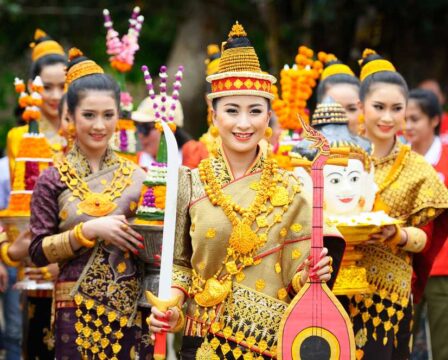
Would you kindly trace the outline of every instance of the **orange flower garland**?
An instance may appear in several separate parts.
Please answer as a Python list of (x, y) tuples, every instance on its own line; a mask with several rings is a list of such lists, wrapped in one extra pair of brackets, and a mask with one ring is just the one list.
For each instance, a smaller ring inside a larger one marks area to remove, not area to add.
[(277, 86), (273, 86), (274, 99), (272, 103), (272, 107), (278, 117), (279, 123), (283, 129), (292, 130), (300, 130), (301, 128), (297, 115), (299, 115), (307, 122), (309, 122), (309, 115), (306, 108), (307, 102), (311, 96), (313, 89), (316, 85), (316, 80), (320, 77), (323, 67), (322, 61), (313, 59), (314, 54), (313, 50), (304, 46), (300, 46), (297, 54), (295, 58), (295, 64), (291, 69), (287, 66), (280, 72), (281, 98)]

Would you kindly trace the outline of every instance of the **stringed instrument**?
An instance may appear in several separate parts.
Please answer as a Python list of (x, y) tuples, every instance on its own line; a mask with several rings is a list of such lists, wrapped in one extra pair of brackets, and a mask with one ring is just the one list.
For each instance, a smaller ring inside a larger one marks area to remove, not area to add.
[[(320, 281), (317, 276), (310, 279), (294, 298), (288, 307), (281, 321), (278, 340), (278, 360), (355, 360), (355, 345), (352, 325), (348, 316), (343, 307), (324, 281)], [(300, 119), (306, 140), (312, 142), (311, 146), (318, 150), (312, 164), (311, 176), (313, 181), (313, 200), (312, 221), (311, 254), (316, 264), (323, 248), (323, 201), (324, 191), (323, 168), (330, 154), (330, 147), (325, 137)]]

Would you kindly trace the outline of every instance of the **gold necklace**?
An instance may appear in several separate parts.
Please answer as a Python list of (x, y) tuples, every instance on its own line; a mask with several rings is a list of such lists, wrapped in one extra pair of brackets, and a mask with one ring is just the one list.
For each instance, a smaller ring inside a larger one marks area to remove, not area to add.
[[(223, 264), (213, 277), (205, 280), (193, 269), (192, 285), (190, 292), (199, 306), (206, 308), (214, 307), (224, 301), (231, 290), (232, 279), (234, 276), (239, 279), (244, 268), (256, 264), (255, 256), (257, 252), (267, 241), (267, 234), (275, 224), (281, 222), (282, 216), (288, 208), (296, 193), (300, 191), (299, 187), (295, 186), (291, 197), (284, 186), (278, 186), (277, 182), (282, 182), (282, 176), (278, 174), (278, 166), (275, 160), (271, 159), (266, 160), (262, 170), (260, 181), (256, 188), (257, 193), (253, 202), (249, 207), (243, 208), (233, 202), (231, 198), (223, 193), (221, 186), (215, 175), (210, 159), (204, 159), (198, 167), (202, 183), (209, 199), (214, 206), (220, 206), (232, 225), (232, 229), (225, 259)], [(273, 211), (275, 206), (282, 206), (282, 211), (275, 215), (274, 220), (271, 224), (267, 224), (266, 217)], [(255, 231), (251, 227), (255, 220), (257, 225)], [(264, 228), (265, 232), (257, 234), (259, 228)], [(262, 218), (262, 224), (258, 226), (257, 222)], [(288, 186), (288, 180), (284, 180), (284, 185)], [(221, 276), (225, 267), (227, 273)], [(214, 311), (212, 311), (211, 319), (213, 322)], [(271, 205), (265, 206), (270, 199)]]
[(112, 200), (120, 197), (125, 188), (132, 183), (131, 178), (134, 168), (128, 165), (124, 159), (119, 158), (119, 168), (115, 170), (113, 178), (109, 185), (100, 193), (92, 192), (85, 181), (80, 178), (75, 169), (70, 166), (66, 159), (56, 165), (61, 177), (61, 181), (65, 183), (72, 192), (73, 197), (77, 197), (81, 200), (77, 206), (79, 215), (83, 213), (87, 215), (96, 217), (105, 216), (113, 212), (117, 206)]

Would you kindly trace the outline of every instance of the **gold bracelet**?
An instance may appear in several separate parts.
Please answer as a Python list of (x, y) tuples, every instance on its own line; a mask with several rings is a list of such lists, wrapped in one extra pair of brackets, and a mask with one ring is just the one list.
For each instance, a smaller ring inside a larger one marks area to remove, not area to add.
[(75, 226), (74, 231), (75, 237), (77, 241), (80, 245), (85, 247), (90, 248), (94, 247), (96, 244), (96, 239), (94, 240), (89, 239), (83, 235), (82, 228), (84, 223), (82, 222), (81, 222)]
[(75, 255), (70, 242), (70, 231), (65, 231), (65, 232), (58, 234), (45, 237), (42, 241), (42, 248), (44, 252), (45, 256), (50, 263), (60, 263), (65, 261), (71, 258)]
[(173, 329), (169, 332), (176, 333), (180, 331), (184, 328), (185, 324), (185, 318), (184, 314), (180, 305), (179, 304), (175, 307), (178, 309), (179, 317), (177, 322)]
[(303, 287), (301, 283), (302, 271), (298, 271), (293, 277), (291, 281), (291, 284), (293, 289), (295, 293), (298, 293), (301, 289)]
[(1, 258), (5, 265), (9, 266), (10, 267), (17, 267), (19, 266), (21, 262), (19, 261), (14, 261), (10, 258), (8, 254), (8, 250), (11, 244), (3, 244), (1, 247)]

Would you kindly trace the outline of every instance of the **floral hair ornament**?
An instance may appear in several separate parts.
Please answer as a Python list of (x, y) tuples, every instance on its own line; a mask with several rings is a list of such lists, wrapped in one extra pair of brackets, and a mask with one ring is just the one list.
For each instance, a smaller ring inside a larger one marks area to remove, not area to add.
[(322, 52), (319, 52), (318, 55), (319, 60), (325, 65), (324, 69), (321, 75), (321, 81), (331, 76), (335, 75), (344, 74), (356, 77), (354, 73), (350, 68), (350, 67), (344, 64), (340, 61), (337, 58), (334, 54)]
[(49, 37), (44, 31), (40, 29), (36, 29), (34, 36), (34, 42), (30, 43), (30, 47), (32, 48), (32, 61), (35, 62), (41, 58), (48, 55), (60, 55), (65, 56), (65, 53), (61, 45), (57, 42)]
[(28, 123), (34, 120), (37, 121), (41, 119), (41, 113), (40, 108), (42, 104), (42, 98), (41, 94), (43, 90), (43, 84), (41, 79), (38, 75), (33, 81), (31, 87), (31, 92), (30, 94), (26, 92), (25, 85), (22, 79), (15, 78), (14, 82), (15, 90), (19, 95), (18, 103), (20, 107), (24, 109), (24, 111), (22, 115), (22, 119)]
[(375, 73), (388, 71), (391, 72), (396, 72), (396, 69), (393, 64), (389, 61), (383, 58), (379, 55), (374, 50), (366, 48), (363, 52), (362, 58), (358, 62), (361, 67), (360, 80), (363, 81), (369, 76)]
[(134, 59), (136, 51), (139, 49), (138, 40), (144, 19), (144, 18), (140, 13), (140, 7), (135, 7), (129, 20), (130, 25), (127, 33), (120, 40), (118, 32), (114, 30), (112, 20), (108, 9), (103, 10), (104, 19), (105, 19), (104, 25), (107, 30), (106, 40), (107, 52), (110, 56), (109, 61), (112, 67), (122, 73), (129, 72), (134, 64)]
[(176, 104), (179, 99), (179, 90), (181, 90), (184, 67), (180, 65), (175, 75), (175, 79), (171, 96), (167, 95), (167, 83), (168, 75), (166, 66), (161, 66), (159, 74), (160, 80), (160, 93), (159, 97), (161, 102), (155, 101), (157, 96), (155, 93), (152, 78), (147, 66), (145, 64), (142, 68), (147, 89), (150, 97), (153, 102), (153, 106), (156, 123), (156, 127), (159, 131), (163, 131), (159, 121), (165, 121), (173, 132), (176, 130), (176, 125), (174, 121), (174, 115), (176, 108)]

